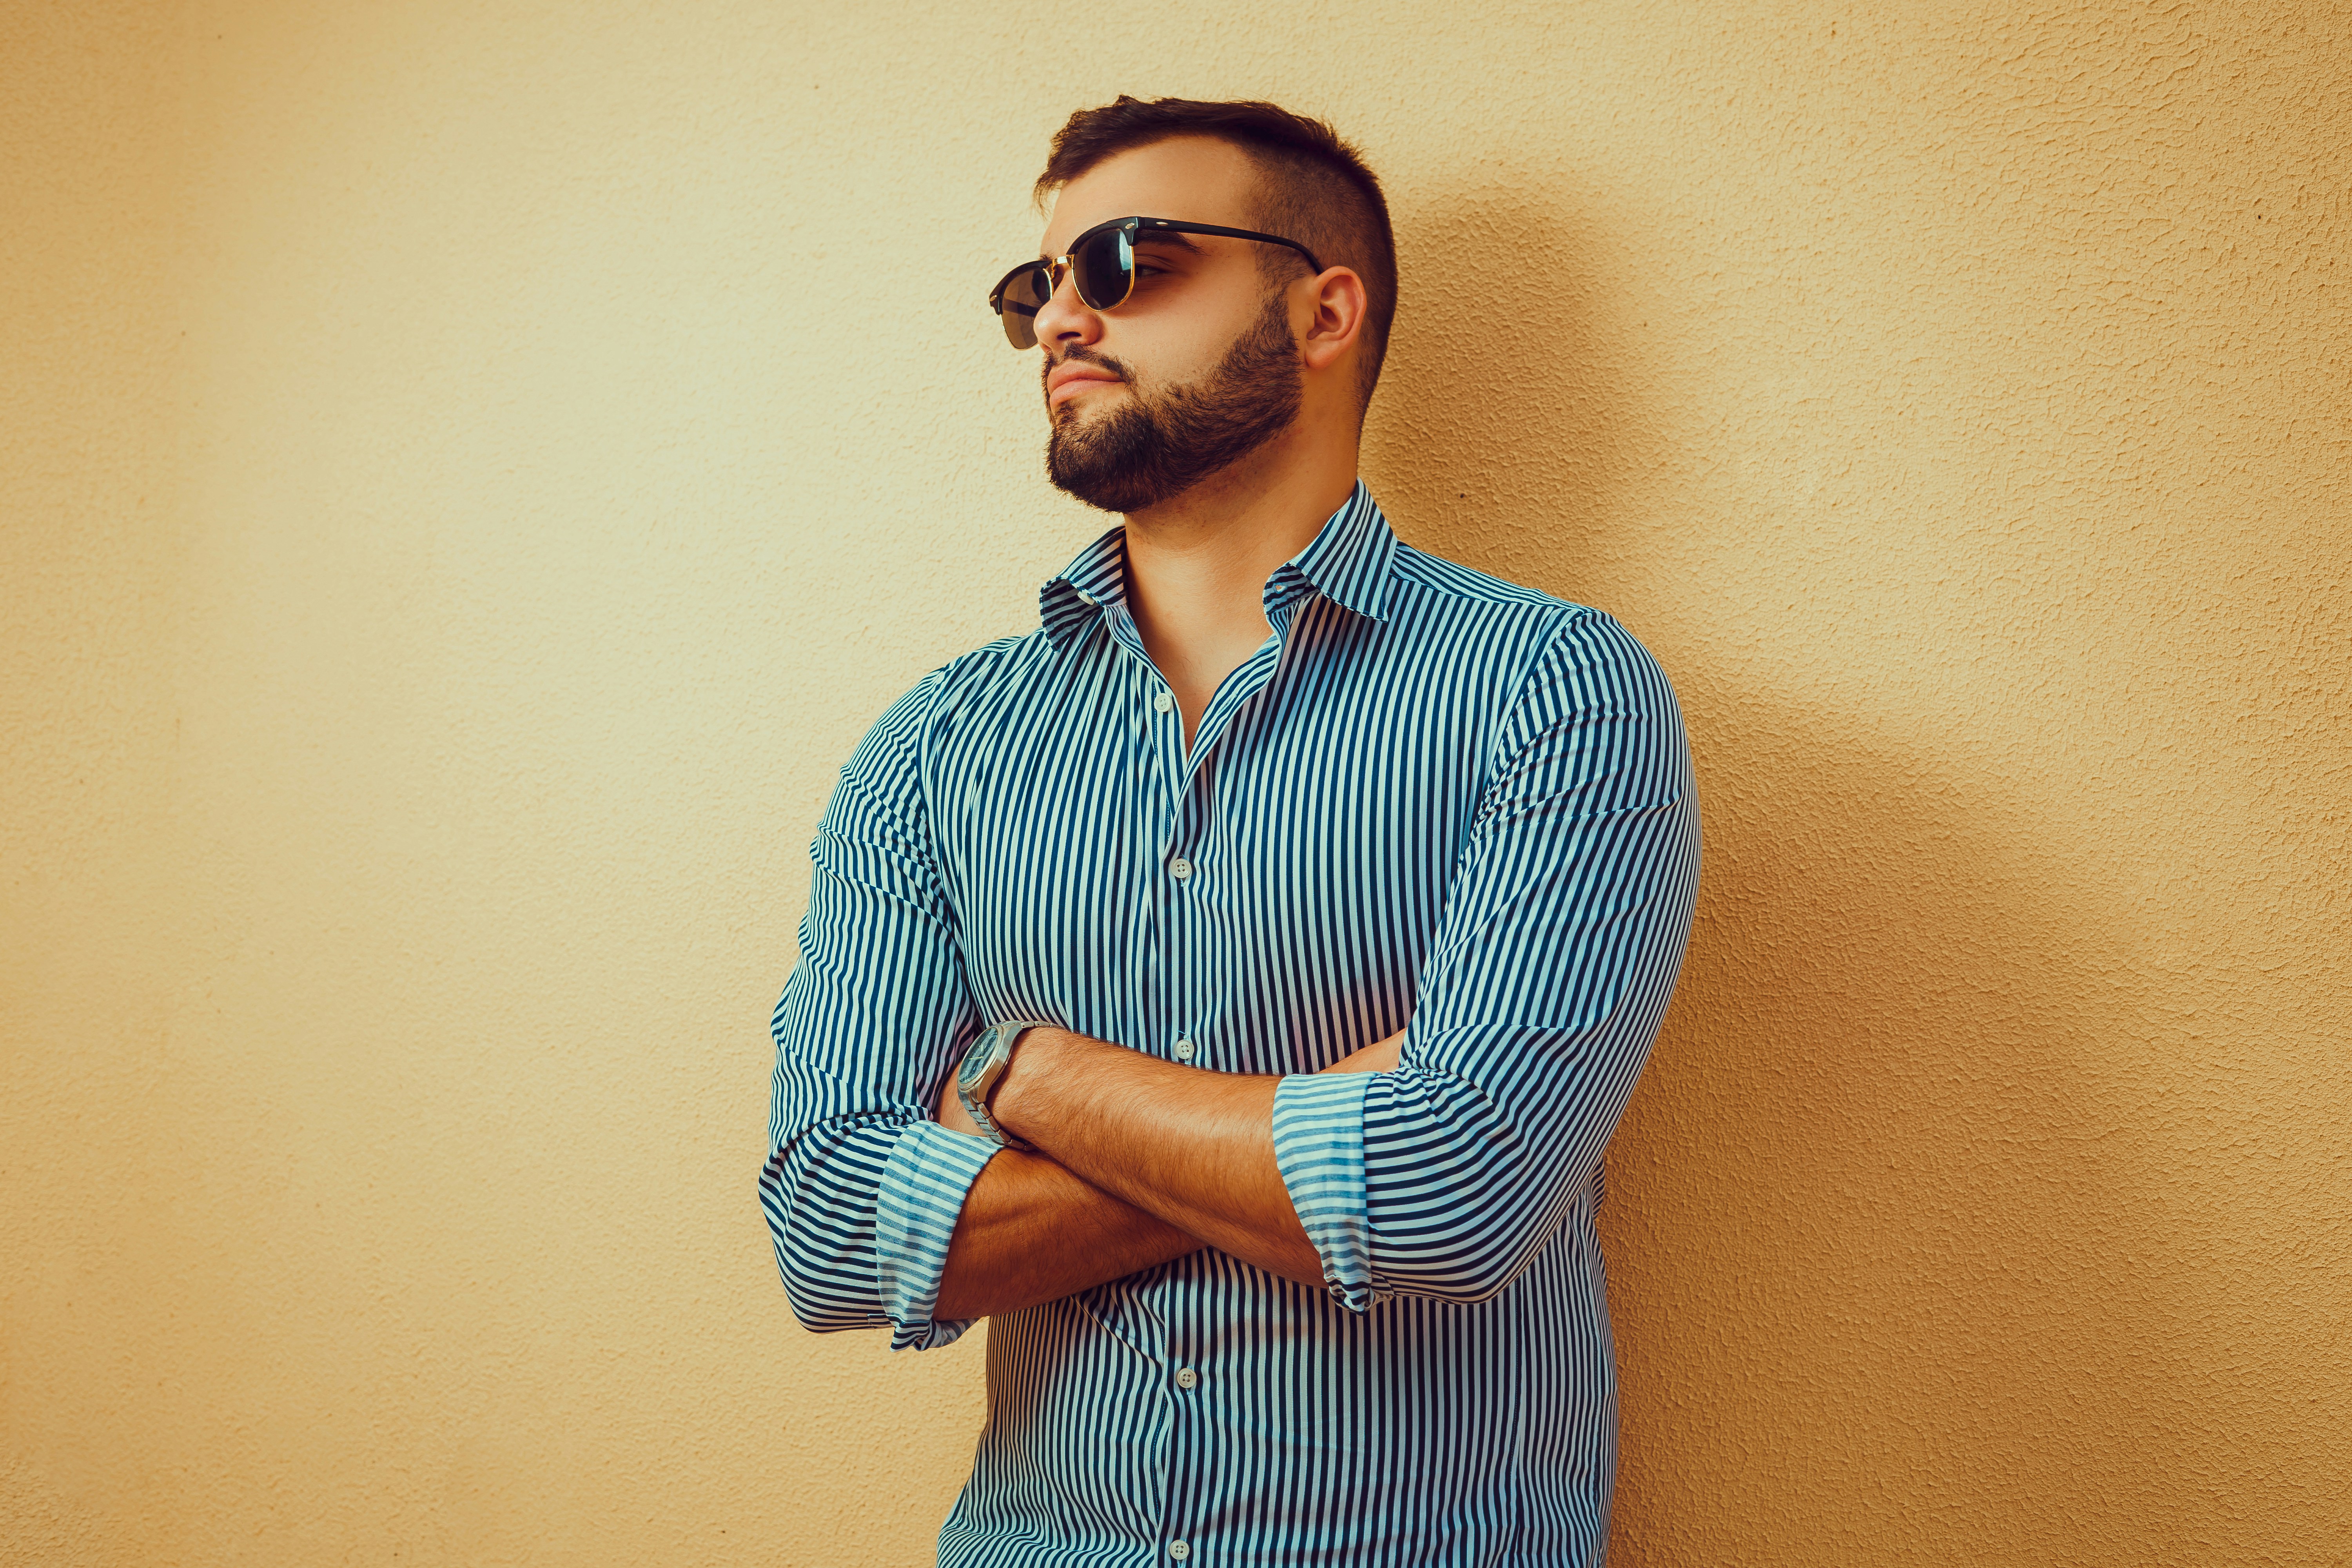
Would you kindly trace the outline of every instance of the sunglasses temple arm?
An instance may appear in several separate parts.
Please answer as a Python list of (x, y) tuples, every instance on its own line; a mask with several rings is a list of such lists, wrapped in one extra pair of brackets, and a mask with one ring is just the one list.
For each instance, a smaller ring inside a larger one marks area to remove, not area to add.
[(1154, 226), (1167, 231), (1238, 238), (1273, 244), (1291, 248), (1305, 258), (1318, 273), (1326, 268), (1311, 250), (1297, 242), (1285, 237), (1259, 232), (1209, 225), (1169, 223), (1162, 222)]

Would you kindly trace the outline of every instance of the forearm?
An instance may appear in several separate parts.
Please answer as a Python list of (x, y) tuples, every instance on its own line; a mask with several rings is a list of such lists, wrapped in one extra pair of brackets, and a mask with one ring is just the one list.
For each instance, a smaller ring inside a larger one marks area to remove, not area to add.
[(1276, 1160), (1271, 1122), (1276, 1077), (1222, 1074), (1181, 1067), (1064, 1030), (1039, 1028), (1023, 1037), (1015, 1065), (992, 1101), (992, 1113), (1008, 1130), (1034, 1145), (1069, 1175), (1154, 1218), (1170, 1233), (1192, 1237), (1260, 1268), (1320, 1288), (1321, 1261), (1298, 1221)]
[(935, 1311), (941, 1318), (971, 1318), (993, 1314), (1061, 1298), (1199, 1250), (1202, 1241), (1081, 1179), (1050, 1158), (1007, 1150), (992, 1158), (968, 1194), (948, 1254)]

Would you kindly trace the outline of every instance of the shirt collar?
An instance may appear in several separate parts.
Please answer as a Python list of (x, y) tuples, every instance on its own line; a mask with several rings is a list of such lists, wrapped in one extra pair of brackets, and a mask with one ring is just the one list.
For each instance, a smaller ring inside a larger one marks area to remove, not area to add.
[[(1313, 590), (1355, 614), (1375, 620), (1387, 619), (1390, 581), (1399, 542), (1361, 479), (1303, 551), (1276, 569), (1265, 585), (1265, 605), (1269, 616)], [(1040, 590), (1041, 616), (1046, 635), (1058, 651), (1076, 646), (1105, 605), (1124, 603), (1126, 561), (1123, 526), (1111, 529), (1094, 541)]]
[(1391, 574), (1398, 544), (1392, 531), (1361, 479), (1303, 551), (1275, 571), (1268, 580), (1265, 603), (1269, 612), (1311, 589), (1353, 613), (1381, 622), (1387, 618)]
[(1108, 531), (1081, 552), (1059, 574), (1044, 584), (1040, 594), (1041, 618), (1049, 639), (1057, 650), (1066, 651), (1078, 644), (1098, 617), (1103, 605), (1123, 603), (1125, 571), (1124, 525)]

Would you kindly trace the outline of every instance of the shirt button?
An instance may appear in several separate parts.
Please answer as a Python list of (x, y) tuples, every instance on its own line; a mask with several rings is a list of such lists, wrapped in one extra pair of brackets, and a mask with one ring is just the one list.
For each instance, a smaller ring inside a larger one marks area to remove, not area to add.
[(1078, 592), (1076, 596), (1080, 604), (1090, 606), (1094, 605), (1096, 602), (1092, 596), (1083, 592)]
[(1190, 1548), (1187, 1542), (1181, 1540), (1171, 1542), (1168, 1551), (1170, 1557), (1174, 1560), (1181, 1562), (1189, 1558)]
[(1169, 868), (1171, 874), (1179, 880), (1187, 879), (1192, 873), (1192, 868), (1191, 861), (1181, 858), (1171, 859)]
[(1196, 1050), (1194, 1043), (1189, 1039), (1181, 1039), (1175, 1043), (1174, 1053), (1179, 1061), (1191, 1061), (1194, 1058)]
[(1188, 1367), (1178, 1370), (1175, 1380), (1180, 1388), (1192, 1391), (1199, 1382), (1198, 1374), (1193, 1369)]
[(1174, 700), (1171, 693), (1162, 690), (1154, 697), (1154, 707), (1157, 711), (1163, 714), (1170, 712), (1174, 708)]

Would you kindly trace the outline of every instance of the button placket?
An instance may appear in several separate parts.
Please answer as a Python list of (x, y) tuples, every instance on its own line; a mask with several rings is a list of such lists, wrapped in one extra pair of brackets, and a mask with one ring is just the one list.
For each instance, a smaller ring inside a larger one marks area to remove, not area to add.
[(1165, 1344), (1163, 1367), (1170, 1384), (1170, 1448), (1168, 1456), (1170, 1480), (1161, 1528), (1177, 1536), (1166, 1548), (1171, 1558), (1181, 1563), (1192, 1554), (1193, 1545), (1178, 1533), (1186, 1530), (1186, 1521), (1200, 1518), (1208, 1456), (1204, 1450), (1207, 1436), (1200, 1387), (1202, 1378), (1193, 1363), (1200, 1348), (1198, 1280), (1193, 1279), (1171, 1300), (1171, 1333)]
[[(1215, 815), (1216, 777), (1222, 769), (1213, 747), (1197, 747), (1174, 795), (1176, 809), (1163, 852), (1167, 858), (1170, 925), (1165, 984), (1156, 1000), (1158, 1017), (1175, 1039), (1171, 1052), (1179, 1062), (1202, 1066), (1202, 1051), (1194, 1031), (1214, 1026), (1214, 977), (1221, 972), (1215, 958), (1219, 924), (1212, 906), (1222, 884), (1199, 873)], [(1167, 1560), (1180, 1563), (1205, 1556), (1189, 1531), (1202, 1518), (1216, 1462), (1208, 1450), (1210, 1401), (1200, 1363), (1203, 1352), (1213, 1352), (1213, 1333), (1202, 1321), (1204, 1281), (1196, 1270), (1179, 1263), (1167, 1303), (1168, 1337), (1157, 1351), (1169, 1413), (1168, 1489), (1160, 1527), (1168, 1533)]]

